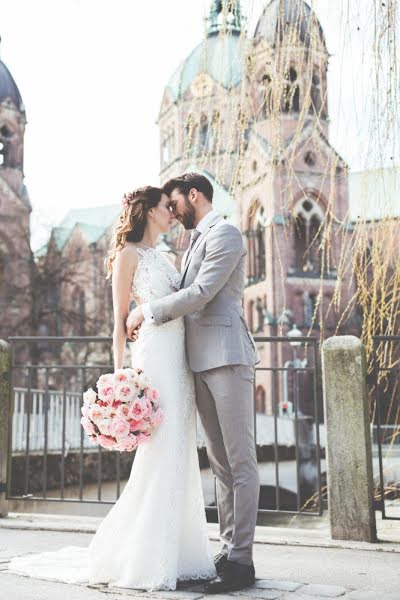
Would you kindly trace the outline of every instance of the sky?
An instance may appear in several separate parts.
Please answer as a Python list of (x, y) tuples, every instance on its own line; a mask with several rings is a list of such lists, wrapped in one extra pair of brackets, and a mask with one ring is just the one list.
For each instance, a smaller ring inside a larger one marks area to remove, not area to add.
[[(28, 121), (25, 138), (25, 180), (33, 207), (32, 222), (34, 250), (45, 241), (51, 225), (58, 223), (70, 208), (118, 203), (124, 192), (144, 184), (158, 184), (159, 152), (157, 117), (164, 87), (175, 68), (204, 37), (204, 16), (209, 11), (210, 0), (88, 0), (0, 0), (1, 58), (10, 70), (22, 94)], [(363, 169), (367, 149), (371, 141), (366, 94), (369, 88), (373, 57), (371, 49), (371, 13), (365, 8), (373, 6), (374, 0), (314, 0), (312, 4), (322, 24), (331, 56), (328, 80), (331, 124), (330, 140), (354, 171)], [(242, 8), (249, 18), (249, 31), (253, 28), (267, 0), (242, 0)], [(381, 163), (397, 159), (384, 156)]]

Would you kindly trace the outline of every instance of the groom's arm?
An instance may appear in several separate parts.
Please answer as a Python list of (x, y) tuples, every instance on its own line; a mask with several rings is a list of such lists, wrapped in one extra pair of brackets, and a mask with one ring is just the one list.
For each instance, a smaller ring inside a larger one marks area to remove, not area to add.
[(199, 271), (194, 281), (188, 288), (182, 289), (175, 293), (151, 302), (149, 306), (153, 317), (154, 323), (158, 325), (177, 318), (203, 309), (225, 285), (242, 257), (246, 252), (243, 241), (242, 235), (237, 228), (229, 224), (225, 224), (208, 234), (206, 242), (206, 252)]

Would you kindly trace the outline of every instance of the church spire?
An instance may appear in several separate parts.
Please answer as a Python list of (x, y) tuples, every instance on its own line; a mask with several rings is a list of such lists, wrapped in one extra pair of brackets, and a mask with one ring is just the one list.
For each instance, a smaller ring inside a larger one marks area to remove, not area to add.
[(218, 34), (223, 31), (241, 34), (244, 19), (241, 12), (240, 0), (212, 0), (212, 2), (209, 16), (207, 19), (207, 38)]

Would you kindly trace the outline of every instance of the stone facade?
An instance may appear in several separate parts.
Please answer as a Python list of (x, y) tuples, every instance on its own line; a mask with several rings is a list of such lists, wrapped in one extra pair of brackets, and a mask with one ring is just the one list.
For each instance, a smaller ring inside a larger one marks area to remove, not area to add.
[[(161, 167), (161, 182), (188, 170), (204, 169), (213, 183), (217, 180), (230, 190), (235, 222), (247, 240), (247, 283), (244, 301), (245, 316), (252, 332), (264, 336), (285, 335), (295, 323), (304, 335), (328, 336), (338, 331), (354, 331), (355, 321), (346, 319), (339, 328), (340, 318), (354, 293), (354, 284), (349, 273), (342, 274), (340, 267), (341, 248), (347, 240), (348, 196), (347, 166), (329, 142), (327, 72), (329, 56), (321, 26), (307, 3), (288, 0), (273, 0), (267, 4), (258, 22), (253, 38), (246, 41), (240, 3), (212, 2), (206, 38), (176, 70), (164, 91), (159, 118)], [(292, 349), (266, 343), (261, 349), (262, 362), (279, 365), (292, 358)], [(262, 386), (258, 389), (259, 410), (272, 413), (272, 395)], [(342, 277), (340, 300), (337, 294), (337, 277)], [(225, 61), (225, 70), (218, 70), (218, 60)]]
[(23, 164), (24, 136), (26, 121), (25, 109), (17, 86), (11, 74), (4, 63), (0, 60), (0, 314), (0, 339), (18, 333), (29, 333), (30, 293), (31, 252), (30, 247), (30, 218), (31, 206), (24, 182)]

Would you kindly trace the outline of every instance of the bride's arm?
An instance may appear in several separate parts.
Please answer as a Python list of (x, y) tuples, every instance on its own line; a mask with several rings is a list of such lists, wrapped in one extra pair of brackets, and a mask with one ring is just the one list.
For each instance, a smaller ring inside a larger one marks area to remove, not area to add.
[(126, 340), (126, 320), (129, 310), (133, 276), (135, 272), (137, 264), (137, 254), (136, 249), (132, 244), (128, 244), (123, 248), (117, 252), (113, 267), (112, 282), (113, 309), (114, 317), (113, 342), (114, 370), (123, 368), (123, 362)]

